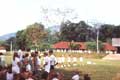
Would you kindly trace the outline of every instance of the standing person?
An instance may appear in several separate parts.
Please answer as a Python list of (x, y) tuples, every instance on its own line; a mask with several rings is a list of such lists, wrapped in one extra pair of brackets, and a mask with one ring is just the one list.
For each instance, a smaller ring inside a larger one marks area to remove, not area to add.
[(26, 71), (27, 71), (31, 72), (32, 70), (31, 66), (28, 60), (23, 61), (26, 63), (24, 63), (25, 65)]
[(12, 72), (12, 65), (8, 67), (6, 75), (6, 80), (13, 80), (14, 78), (14, 74)]
[(76, 66), (77, 64), (77, 57), (75, 56), (73, 56), (73, 66)]
[(41, 66), (41, 60), (39, 56), (37, 50), (35, 53), (36, 64), (36, 68), (38, 72), (39, 71)]
[(64, 65), (65, 61), (65, 58), (63, 54), (61, 57), (61, 67), (65, 67), (65, 63)]
[(19, 74), (20, 72), (20, 60), (18, 55), (15, 51), (13, 58), (12, 65), (12, 72), (16, 74)]
[(36, 50), (34, 58), (34, 69), (35, 75), (38, 79), (40, 77), (40, 75), (39, 77), (40, 73), (41, 61), (39, 55), (39, 54)]
[(3, 68), (5, 65), (5, 55), (2, 53), (0, 53), (0, 64)]
[(48, 80), (49, 80), (48, 77), (50, 70), (50, 59), (48, 55), (48, 53), (44, 53), (44, 66), (43, 64), (44, 68), (44, 71), (41, 77), (43, 78), (41, 79)]
[(18, 51), (18, 55), (20, 59), (21, 62), (23, 58), (23, 54), (24, 54), (20, 48)]
[(29, 57), (29, 62), (31, 66), (32, 71), (34, 74), (34, 55), (35, 57), (34, 52), (32, 52), (30, 58)]
[(70, 67), (71, 65), (71, 60), (72, 62), (71, 57), (71, 55), (68, 55), (67, 58), (67, 66)]
[(50, 59), (50, 70), (54, 70), (55, 65), (57, 65), (58, 64), (56, 58), (53, 54), (53, 50), (51, 50), (49, 51)]
[(15, 78), (14, 76), (15, 80), (19, 80), (20, 76), (20, 64), (21, 66), (19, 55), (18, 57), (18, 53), (15, 52), (13, 57), (12, 66), (12, 71), (15, 76)]

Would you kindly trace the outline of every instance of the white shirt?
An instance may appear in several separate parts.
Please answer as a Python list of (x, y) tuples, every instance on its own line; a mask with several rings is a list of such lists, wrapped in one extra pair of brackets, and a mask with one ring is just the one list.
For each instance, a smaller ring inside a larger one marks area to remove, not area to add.
[(80, 62), (83, 62), (83, 57), (80, 57)]
[(67, 62), (71, 62), (71, 58), (69, 56), (67, 59)]
[(20, 62), (20, 59), (17, 57), (16, 56), (14, 61), (13, 59), (12, 65), (14, 66), (18, 66), (18, 62)]
[(62, 63), (61, 57), (58, 57), (57, 59), (58, 63)]
[(35, 80), (31, 78), (27, 78), (29, 79), (24, 79), (27, 80)]
[(37, 65), (40, 65), (41, 63), (41, 61), (39, 57), (37, 57)]
[(26, 69), (27, 71), (31, 71), (32, 69), (31, 70), (31, 65), (29, 64), (27, 64)]
[(13, 73), (9, 73), (7, 72), (6, 76), (6, 80), (13, 80)]
[(51, 55), (50, 58), (51, 65), (55, 65), (56, 59), (57, 58), (53, 55)]
[(50, 71), (50, 59), (47, 55), (44, 59), (45, 63), (47, 63), (47, 65), (45, 65), (45, 71), (49, 73)]
[(20, 57), (20, 62), (23, 58), (23, 54), (25, 54), (23, 52), (19, 52), (18, 54)]
[(75, 57), (73, 57), (73, 62), (77, 62), (77, 58)]
[(79, 80), (80, 78), (81, 77), (77, 74), (73, 76), (72, 79), (73, 80)]
[(54, 78), (51, 80), (60, 80), (58, 78)]
[(20, 59), (17, 57), (15, 57), (15, 59), (12, 63), (12, 72), (17, 73), (17, 74), (20, 73), (20, 67), (18, 66), (18, 62), (20, 62)]
[(5, 56), (3, 55), (0, 56), (1, 60), (1, 61), (5, 61)]
[(62, 63), (66, 62), (65, 61), (65, 57), (62, 56), (61, 59)]

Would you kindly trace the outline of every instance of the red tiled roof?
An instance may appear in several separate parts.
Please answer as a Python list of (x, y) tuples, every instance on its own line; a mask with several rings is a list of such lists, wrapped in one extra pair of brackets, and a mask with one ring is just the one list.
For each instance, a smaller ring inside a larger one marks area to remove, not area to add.
[[(60, 42), (59, 42), (53, 45), (53, 48), (58, 49), (69, 49), (70, 42), (62, 41)], [(80, 44), (80, 49), (86, 49), (86, 47), (84, 43), (82, 42), (74, 42), (74, 44)]]
[(104, 50), (109, 50), (114, 51), (118, 49), (116, 48), (110, 44), (109, 43), (105, 43), (103, 44), (104, 46)]
[(64, 49), (68, 49), (69, 47), (69, 42), (66, 42), (62, 41), (64, 42), (59, 42), (53, 45), (53, 48), (57, 48)]
[(0, 50), (5, 50), (6, 48), (4, 46), (0, 46)]

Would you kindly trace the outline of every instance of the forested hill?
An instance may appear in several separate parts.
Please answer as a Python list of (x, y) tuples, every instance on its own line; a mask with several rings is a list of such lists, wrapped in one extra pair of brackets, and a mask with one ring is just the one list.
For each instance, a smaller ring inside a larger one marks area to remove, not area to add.
[[(16, 32), (12, 32), (14, 33), (10, 33), (0, 36), (0, 40), (6, 40), (12, 37), (15, 37), (16, 36)], [(52, 33), (57, 32), (59, 32), (60, 28), (60, 26), (59, 25), (55, 25), (53, 26), (52, 26), (48, 28)]]
[(11, 37), (15, 37), (16, 36), (16, 32), (12, 33), (10, 33), (0, 36), (0, 40), (6, 40), (10, 38)]

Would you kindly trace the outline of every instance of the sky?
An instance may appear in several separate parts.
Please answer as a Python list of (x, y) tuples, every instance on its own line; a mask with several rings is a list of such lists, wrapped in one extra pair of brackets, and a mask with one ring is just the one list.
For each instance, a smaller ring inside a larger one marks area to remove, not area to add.
[[(13, 32), (17, 32), (19, 30), (25, 29), (27, 26), (36, 22), (40, 22), (47, 27), (60, 24), (63, 20), (67, 20), (68, 19), (74, 22), (78, 22), (81, 20), (83, 20), (87, 22), (88, 23), (104, 23), (118, 25), (120, 24), (120, 9), (119, 0), (0, 0), (0, 36), (5, 34)], [(59, 13), (60, 12), (62, 13)]]

